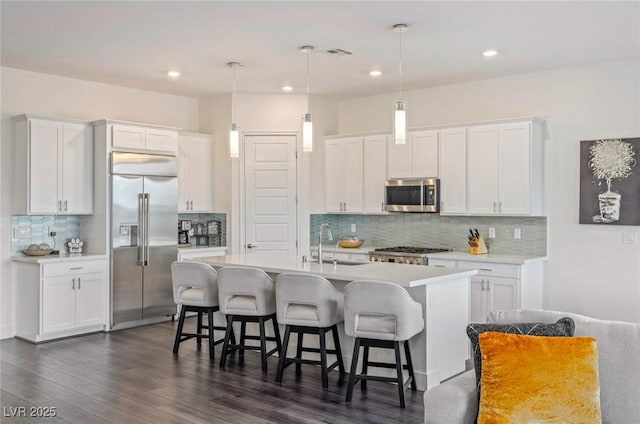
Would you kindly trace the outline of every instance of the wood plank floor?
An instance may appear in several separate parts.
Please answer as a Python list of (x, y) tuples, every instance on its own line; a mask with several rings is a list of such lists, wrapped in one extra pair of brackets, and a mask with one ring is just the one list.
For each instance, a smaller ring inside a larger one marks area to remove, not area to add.
[[(423, 423), (422, 392), (407, 391), (407, 408), (403, 410), (398, 407), (397, 387), (388, 383), (369, 382), (367, 392), (362, 392), (357, 386), (352, 403), (345, 404), (346, 382), (338, 382), (338, 372), (330, 372), (328, 390), (322, 390), (319, 367), (303, 365), (301, 377), (296, 378), (293, 367), (286, 368), (282, 385), (274, 382), (278, 357), (270, 357), (268, 374), (261, 373), (258, 352), (246, 351), (243, 363), (238, 362), (237, 354), (232, 355), (224, 371), (218, 367), (221, 345), (216, 346), (216, 363), (210, 363), (205, 340), (200, 351), (193, 340), (182, 342), (178, 357), (171, 352), (176, 323), (165, 323), (103, 334), (96, 334), (35, 345), (15, 339), (0, 340), (0, 403), (2, 407), (1, 422), (44, 423), (209, 423), (259, 424), (264, 423)], [(35, 407), (57, 407), (56, 418), (10, 417), (8, 407)], [(188, 319), (184, 327), (193, 332), (195, 319)]]

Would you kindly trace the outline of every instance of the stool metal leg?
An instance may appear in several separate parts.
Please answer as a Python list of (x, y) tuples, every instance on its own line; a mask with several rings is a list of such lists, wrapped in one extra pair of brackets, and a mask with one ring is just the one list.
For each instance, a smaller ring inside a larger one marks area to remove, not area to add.
[[(369, 346), (365, 345), (363, 349), (363, 356), (362, 369), (361, 374), (366, 375), (368, 374), (369, 358)], [(362, 378), (361, 383), (361, 389), (362, 391), (366, 391), (367, 387), (367, 380)]]
[(282, 382), (284, 367), (286, 361), (286, 357), (289, 341), (291, 330), (290, 326), (288, 324), (285, 328), (284, 340), (281, 347), (279, 355), (280, 355), (279, 360), (278, 367), (276, 375), (276, 382)]
[(208, 318), (208, 337), (209, 355), (210, 361), (215, 361), (215, 351), (214, 328), (214, 322), (213, 311), (210, 307), (207, 312)]
[(326, 343), (326, 329), (320, 329), (318, 333), (319, 337), (321, 369), (322, 387), (327, 390), (328, 387), (328, 375), (327, 366)]
[(336, 351), (337, 360), (340, 374), (340, 378), (343, 378), (345, 371), (343, 360), (340, 343), (339, 339), (338, 328), (336, 324), (331, 328), (332, 330), (333, 339), (334, 343), (334, 347)]
[(197, 337), (196, 335), (197, 345), (199, 349), (201, 347), (202, 325), (202, 321), (203, 315), (201, 311), (197, 312), (197, 327), (196, 331)]
[(220, 368), (224, 368), (226, 363), (226, 358), (228, 353), (230, 337), (232, 333), (233, 329), (233, 315), (226, 315), (227, 324), (221, 357), (220, 362)]
[(348, 383), (346, 398), (346, 402), (351, 402), (353, 393), (353, 389), (355, 382), (360, 345), (360, 338), (356, 338), (355, 340), (351, 366)]
[(415, 378), (413, 365), (411, 353), (410, 349), (409, 340), (406, 340), (404, 343), (405, 356), (406, 358), (409, 375), (411, 379), (411, 389), (415, 391), (417, 390)]
[(405, 397), (403, 379), (403, 371), (401, 354), (400, 345), (401, 342), (395, 341), (394, 344), (396, 363), (397, 380), (400, 403), (401, 408), (405, 408)]
[(259, 317), (259, 330), (260, 344), (261, 364), (263, 372), (267, 372), (267, 357), (266, 340), (264, 320), (264, 317)]
[(183, 331), (184, 322), (186, 314), (186, 307), (183, 305), (181, 308), (180, 316), (176, 333), (175, 341), (174, 342), (173, 353), (178, 353), (181, 339), (182, 329)]

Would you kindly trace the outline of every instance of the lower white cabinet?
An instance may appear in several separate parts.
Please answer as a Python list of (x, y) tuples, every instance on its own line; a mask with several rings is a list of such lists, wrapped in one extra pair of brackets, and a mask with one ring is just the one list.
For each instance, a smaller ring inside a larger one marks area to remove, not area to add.
[(458, 260), (434, 258), (429, 258), (429, 265), (437, 267), (454, 267), (462, 269), (477, 269), (479, 273), (471, 278), (469, 290), (470, 296), (469, 302), (470, 308), (469, 314), (470, 322), (486, 322), (487, 316), (491, 311), (530, 308), (542, 308), (543, 261), (531, 261), (518, 264), (474, 261), (476, 260)]
[(106, 264), (104, 259), (74, 261), (72, 258), (61, 262), (45, 263), (16, 263), (16, 272), (18, 308), (16, 323), (16, 336), (34, 342), (38, 342), (63, 337), (104, 330), (106, 322), (105, 315), (105, 278)]

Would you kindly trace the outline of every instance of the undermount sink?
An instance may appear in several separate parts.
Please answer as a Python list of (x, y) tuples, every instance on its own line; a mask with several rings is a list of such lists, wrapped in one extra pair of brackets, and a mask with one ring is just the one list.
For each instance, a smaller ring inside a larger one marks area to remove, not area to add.
[(327, 259), (323, 259), (323, 263), (329, 263), (333, 264), (334, 263), (338, 265), (349, 265), (347, 266), (356, 265), (362, 265), (367, 263), (369, 262), (357, 261), (339, 260)]

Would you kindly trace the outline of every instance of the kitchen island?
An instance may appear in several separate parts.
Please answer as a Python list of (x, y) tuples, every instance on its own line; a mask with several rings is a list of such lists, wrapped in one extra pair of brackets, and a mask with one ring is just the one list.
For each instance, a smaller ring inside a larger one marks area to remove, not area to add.
[[(372, 262), (336, 263), (327, 263), (303, 262), (300, 257), (275, 254), (259, 253), (199, 258), (196, 260), (208, 263), (217, 269), (227, 265), (252, 267), (262, 269), (273, 277), (284, 272), (298, 272), (311, 273), (328, 279), (341, 291), (350, 281), (366, 279), (391, 281), (406, 288), (414, 299), (422, 304), (425, 329), (411, 340), (411, 346), (418, 389), (424, 390), (434, 387), (444, 380), (465, 370), (465, 362), (469, 357), (468, 341), (465, 330), (469, 320), (469, 279), (478, 271)], [(353, 338), (345, 336), (341, 327), (341, 341), (345, 363), (348, 369), (353, 348)], [(391, 361), (391, 354), (381, 351), (376, 358), (372, 350), (372, 359), (382, 361)], [(380, 370), (382, 374), (388, 370)]]

